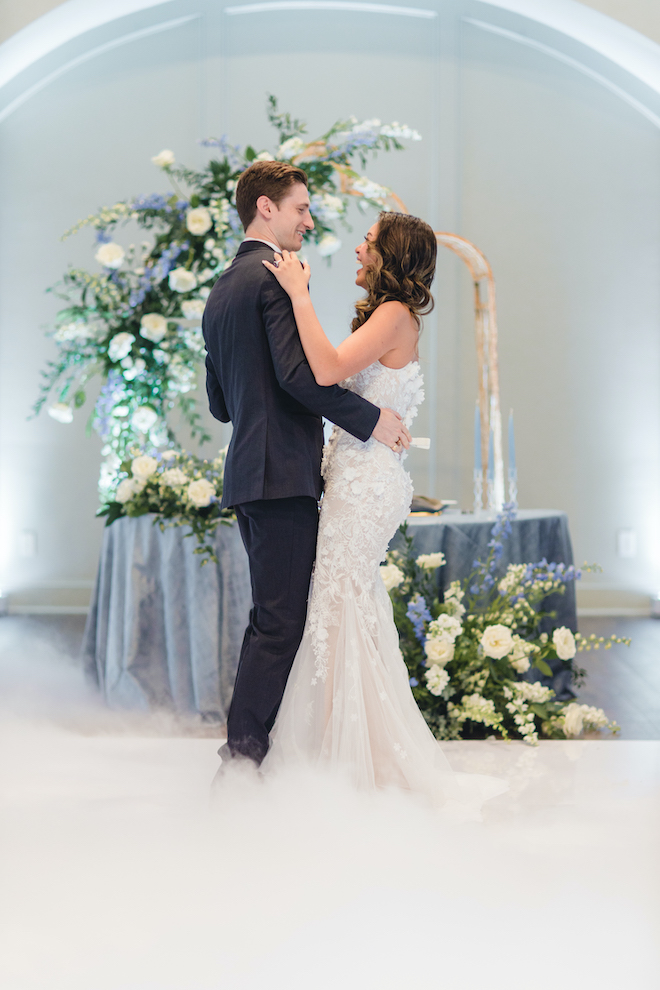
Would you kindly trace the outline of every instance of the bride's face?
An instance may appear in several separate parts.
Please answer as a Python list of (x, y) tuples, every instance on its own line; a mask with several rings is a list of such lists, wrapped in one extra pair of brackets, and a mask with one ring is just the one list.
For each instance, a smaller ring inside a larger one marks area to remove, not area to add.
[(378, 229), (378, 223), (375, 223), (366, 234), (365, 239), (355, 250), (357, 261), (360, 266), (357, 272), (355, 281), (358, 286), (366, 289), (365, 269), (374, 263), (374, 256), (369, 251), (369, 243), (373, 243), (377, 235)]

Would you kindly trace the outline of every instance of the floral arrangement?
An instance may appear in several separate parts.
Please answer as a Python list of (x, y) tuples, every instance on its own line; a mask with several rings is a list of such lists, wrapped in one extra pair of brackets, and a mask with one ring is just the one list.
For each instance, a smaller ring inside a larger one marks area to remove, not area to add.
[(391, 597), (403, 655), (408, 668), (413, 693), (425, 719), (438, 739), (453, 739), (486, 734), (538, 743), (539, 733), (551, 738), (575, 737), (585, 730), (608, 729), (617, 733), (618, 727), (602, 710), (574, 702), (557, 701), (553, 690), (537, 678), (553, 674), (547, 659), (558, 658), (570, 668), (576, 685), (582, 682), (587, 673), (575, 665), (576, 652), (631, 642), (625, 638), (582, 637), (565, 627), (554, 628), (551, 634), (539, 631), (543, 620), (556, 614), (542, 611), (543, 600), (553, 593), (563, 593), (568, 583), (580, 578), (580, 571), (560, 563), (511, 564), (498, 580), (497, 573), (505, 539), (510, 533), (516, 507), (507, 503), (493, 526), (487, 560), (475, 561), (473, 573), (465, 582), (453, 581), (439, 601), (435, 570), (446, 562), (442, 553), (415, 556), (412, 539), (402, 526), (403, 550), (391, 550), (380, 572)]
[[(200, 325), (205, 302), (217, 277), (231, 262), (244, 235), (233, 198), (240, 174), (255, 160), (289, 160), (307, 173), (315, 228), (309, 236), (322, 256), (328, 258), (342, 245), (335, 228), (347, 224), (347, 206), (352, 197), (362, 209), (388, 209), (399, 202), (389, 190), (356, 171), (355, 160), (364, 168), (369, 154), (402, 148), (401, 139), (420, 140), (420, 135), (406, 126), (352, 118), (335, 122), (325, 135), (309, 140), (305, 123), (279, 111), (275, 97), (269, 97), (268, 116), (278, 135), (275, 153), (231, 146), (225, 138), (201, 141), (216, 154), (200, 172), (176, 164), (174, 153), (166, 149), (151, 160), (171, 183), (171, 192), (143, 195), (105, 207), (72, 227), (65, 238), (89, 225), (95, 230), (97, 272), (71, 267), (53, 290), (67, 304), (58, 314), (52, 335), (59, 353), (48, 365), (35, 413), (53, 396), (48, 412), (59, 422), (70, 423), (76, 410), (85, 404), (87, 383), (98, 374), (103, 384), (89, 423), (104, 441), (99, 489), (102, 502), (110, 501), (120, 479), (120, 467), (134, 446), (151, 452), (175, 440), (170, 417), (176, 407), (199, 444), (209, 440), (192, 395), (204, 349)], [(120, 226), (148, 232), (149, 238), (123, 247), (116, 239)]]
[(98, 514), (107, 517), (107, 526), (122, 516), (136, 517), (150, 513), (157, 515), (154, 521), (162, 530), (168, 525), (184, 525), (190, 528), (188, 535), (196, 535), (198, 544), (194, 552), (203, 555), (202, 564), (212, 561), (218, 562), (211, 540), (219, 523), (228, 524), (235, 518), (231, 510), (221, 510), (225, 449), (213, 461), (201, 460), (195, 456), (168, 449), (155, 456), (140, 454), (121, 464), (116, 492)]

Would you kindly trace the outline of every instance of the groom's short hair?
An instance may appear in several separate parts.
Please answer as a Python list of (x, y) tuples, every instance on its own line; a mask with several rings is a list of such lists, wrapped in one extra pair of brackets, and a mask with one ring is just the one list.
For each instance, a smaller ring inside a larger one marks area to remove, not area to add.
[(236, 187), (236, 208), (245, 231), (256, 216), (256, 205), (258, 198), (264, 195), (278, 205), (295, 183), (301, 183), (307, 186), (308, 181), (306, 173), (301, 169), (286, 162), (276, 161), (256, 161), (241, 174)]

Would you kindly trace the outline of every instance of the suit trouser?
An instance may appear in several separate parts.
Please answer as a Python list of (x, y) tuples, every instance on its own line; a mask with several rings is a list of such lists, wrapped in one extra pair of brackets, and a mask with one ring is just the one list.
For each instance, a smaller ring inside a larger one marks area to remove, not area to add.
[(268, 734), (274, 723), (294, 658), (301, 641), (305, 622), (311, 574), (315, 557), (318, 525), (318, 507), (314, 497), (301, 496), (289, 498), (253, 501), (235, 506), (238, 524), (249, 559), (253, 604), (241, 651), (234, 690), (228, 716), (228, 746), (232, 757), (245, 756), (260, 765), (269, 748)]

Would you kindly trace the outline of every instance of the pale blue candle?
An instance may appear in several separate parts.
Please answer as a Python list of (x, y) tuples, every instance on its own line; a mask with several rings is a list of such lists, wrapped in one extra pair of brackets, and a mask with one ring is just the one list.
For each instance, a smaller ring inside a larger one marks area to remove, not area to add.
[(514, 430), (513, 411), (511, 408), (508, 423), (508, 438), (509, 474), (516, 474), (516, 460), (515, 449)]
[(475, 407), (474, 434), (474, 471), (478, 473), (482, 472), (481, 451), (481, 424), (479, 404), (477, 400)]
[(488, 473), (487, 477), (489, 482), (494, 482), (494, 437), (492, 427), (489, 434), (488, 461)]

